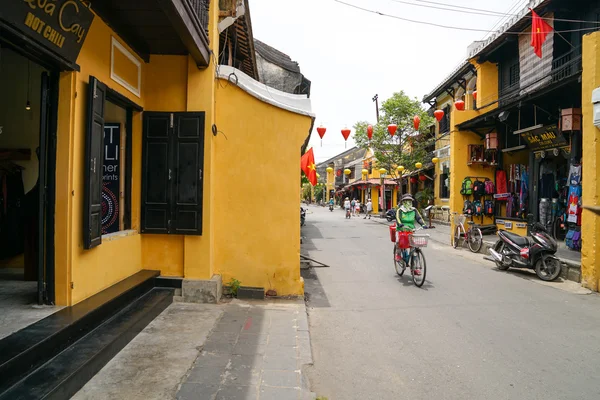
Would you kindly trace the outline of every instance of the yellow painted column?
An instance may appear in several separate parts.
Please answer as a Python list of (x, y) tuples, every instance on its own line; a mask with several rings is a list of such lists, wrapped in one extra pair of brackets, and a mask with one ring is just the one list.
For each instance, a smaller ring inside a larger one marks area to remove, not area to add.
[(331, 197), (330, 192), (334, 189), (335, 181), (334, 170), (330, 171), (332, 172), (327, 172), (327, 177), (326, 181), (327, 185), (327, 201), (329, 201)]
[(371, 197), (373, 208), (373, 213), (376, 214), (380, 212), (379, 205), (379, 189), (375, 189), (377, 190), (372, 190), (372, 199)]
[(397, 207), (398, 201), (398, 188), (394, 188), (392, 192), (392, 207)]
[[(582, 134), (583, 160), (582, 204), (586, 206), (600, 206), (600, 187), (597, 180), (600, 175), (600, 161), (598, 157), (600, 150), (600, 132), (594, 124), (593, 105), (591, 101), (593, 90), (600, 86), (600, 31), (583, 36), (583, 66), (582, 89), (583, 130)], [(581, 234), (582, 238), (582, 286), (595, 291), (599, 291), (600, 267), (600, 258), (598, 242), (600, 238), (600, 217), (584, 208), (582, 216), (583, 221)]]

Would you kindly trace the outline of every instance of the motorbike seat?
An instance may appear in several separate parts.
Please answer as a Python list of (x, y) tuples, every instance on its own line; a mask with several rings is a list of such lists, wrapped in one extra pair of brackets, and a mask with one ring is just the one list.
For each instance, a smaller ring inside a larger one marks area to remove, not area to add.
[(502, 234), (508, 239), (514, 243), (518, 246), (523, 247), (528, 246), (530, 245), (529, 241), (527, 237), (523, 237), (517, 234), (513, 233), (503, 230), (501, 230)]

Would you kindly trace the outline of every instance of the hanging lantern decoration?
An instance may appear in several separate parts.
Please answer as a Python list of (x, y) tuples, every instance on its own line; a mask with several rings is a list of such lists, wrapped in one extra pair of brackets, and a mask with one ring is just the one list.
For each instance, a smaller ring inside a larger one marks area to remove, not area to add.
[(397, 168), (397, 172), (398, 171), (401, 176), (404, 171), (406, 169), (402, 166), (398, 166)]
[(432, 163), (437, 164), (439, 161), (440, 160), (436, 157), (435, 157), (433, 158), (432, 159)]
[(418, 131), (420, 126), (421, 118), (417, 115), (415, 115), (413, 119), (414, 127), (416, 131)]
[(369, 139), (369, 142), (372, 138), (373, 134), (373, 129), (374, 129), (372, 125), (368, 125), (367, 130), (367, 135)]
[(341, 130), (341, 132), (346, 142), (345, 143), (345, 147), (347, 147), (347, 140), (350, 135), (351, 131), (350, 129), (346, 128), (345, 128)]
[(335, 170), (331, 167), (327, 167), (326, 171), (329, 173), (331, 173)]
[(411, 177), (410, 179), (410, 183), (412, 184), (416, 184), (418, 181), (416, 177)]
[(477, 90), (473, 91), (472, 96), (473, 94), (473, 98), (476, 102), (477, 98), (477, 91), (475, 91)]
[(326, 128), (322, 126), (321, 126), (317, 128), (317, 131), (321, 139), (321, 148), (322, 146), (322, 140), (326, 132)]
[(444, 111), (442, 110), (436, 110), (434, 113), (434, 115), (437, 121), (439, 122), (443, 119), (444, 115)]
[(418, 169), (421, 169), (423, 165), (421, 164), (423, 163), (418, 162), (414, 164), (416, 165), (414, 166)]
[(362, 172), (362, 175), (368, 175), (368, 170), (366, 169), (364, 169), (360, 172)]
[(459, 111), (464, 111), (465, 109), (465, 102), (462, 100), (457, 100), (455, 103), (455, 108)]
[(424, 175), (420, 175), (419, 178), (419, 180), (423, 182), (427, 180), (427, 177)]
[(397, 131), (398, 127), (396, 124), (389, 124), (387, 129), (388, 129), (389, 134), (393, 137)]
[(351, 174), (351, 170), (349, 169), (345, 169), (344, 172), (345, 175), (347, 176)]

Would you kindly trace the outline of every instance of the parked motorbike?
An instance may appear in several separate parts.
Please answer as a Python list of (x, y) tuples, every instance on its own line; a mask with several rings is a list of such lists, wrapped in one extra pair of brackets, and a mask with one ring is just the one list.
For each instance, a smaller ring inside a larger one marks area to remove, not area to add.
[(300, 215), (301, 221), (301, 226), (303, 226), (305, 225), (306, 211), (305, 209), (301, 207)]
[(333, 212), (334, 208), (334, 206), (335, 205), (331, 204), (329, 206), (329, 211), (332, 212)]
[(388, 222), (390, 222), (395, 221), (396, 217), (396, 213), (397, 209), (396, 208), (392, 208), (386, 212), (386, 218)]
[(554, 255), (558, 248), (557, 242), (555, 240), (543, 225), (539, 223), (535, 223), (531, 228), (531, 239), (503, 230), (498, 231), (499, 239), (490, 251), (492, 257), (499, 270), (507, 270), (510, 268), (522, 268), (535, 270), (538, 277), (544, 281), (553, 281), (561, 274), (561, 261)]

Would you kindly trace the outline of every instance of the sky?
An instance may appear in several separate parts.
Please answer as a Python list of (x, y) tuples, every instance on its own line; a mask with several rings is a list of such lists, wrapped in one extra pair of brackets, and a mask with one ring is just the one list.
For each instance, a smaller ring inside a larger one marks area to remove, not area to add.
[[(472, 42), (483, 38), (486, 33), (441, 28), (407, 22), (361, 11), (330, 0), (248, 0), (254, 37), (283, 52), (299, 63), (302, 73), (312, 81), (311, 96), (313, 111), (316, 115), (315, 127), (309, 146), (313, 147), (317, 163), (345, 151), (345, 144), (340, 130), (346, 127), (350, 128), (358, 121), (376, 122), (375, 104), (371, 99), (378, 93), (380, 103), (402, 89), (411, 97), (421, 99), (447, 77), (467, 57), (467, 48)], [(405, 18), (441, 24), (490, 30), (501, 17), (477, 15), (469, 11), (462, 13), (415, 6), (414, 4), (439, 7), (422, 0), (400, 0), (411, 5), (391, 0), (343, 0), (354, 5)], [(507, 13), (516, 13), (526, 6), (528, 0), (427, 0), (436, 2)], [(315, 128), (321, 125), (327, 128), (322, 144)], [(354, 146), (353, 140), (348, 139), (347, 148)]]

